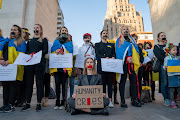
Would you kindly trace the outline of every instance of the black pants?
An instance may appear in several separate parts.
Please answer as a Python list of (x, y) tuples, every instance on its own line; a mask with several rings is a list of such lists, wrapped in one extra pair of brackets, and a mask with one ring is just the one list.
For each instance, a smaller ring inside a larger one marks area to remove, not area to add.
[(18, 81), (9, 81), (5, 82), (2, 82), (3, 88), (3, 103), (6, 107), (8, 104), (15, 105), (16, 93), (17, 83), (16, 82)]
[(143, 67), (140, 67), (138, 72), (138, 76), (139, 86), (139, 90), (141, 96), (142, 88), (142, 84), (143, 72)]
[(16, 87), (17, 85), (16, 94), (16, 98), (17, 102), (21, 102), (25, 101), (25, 84), (24, 80), (22, 81), (17, 81)]
[(43, 88), (44, 92), (44, 96), (42, 97), (48, 97), (50, 93), (50, 74), (49, 73), (45, 73), (44, 75)]
[(150, 85), (149, 78), (149, 70), (145, 67), (143, 67), (143, 80), (144, 86), (149, 86)]
[(112, 98), (112, 92), (113, 78), (113, 73), (107, 72), (103, 72), (105, 73), (101, 73), (103, 86), (103, 93), (106, 93), (106, 85), (108, 85), (108, 97), (111, 98)]
[(60, 95), (61, 91), (60, 93), (61, 89), (60, 86), (62, 83), (62, 98), (63, 96), (62, 100), (65, 100), (66, 96), (66, 89), (68, 74), (66, 73), (60, 72), (56, 72), (54, 73), (56, 88), (56, 92), (57, 100), (60, 100)]
[(121, 75), (121, 80), (119, 84), (119, 88), (121, 99), (121, 101), (125, 100), (124, 95), (125, 89), (125, 85), (127, 77), (128, 72), (129, 73), (130, 87), (130, 89), (132, 100), (136, 100), (138, 94), (137, 91), (137, 82), (136, 73), (132, 70), (131, 66), (130, 69), (131, 75), (128, 71), (128, 63), (127, 65), (125, 60), (123, 67), (124, 72), (125, 73)]
[(26, 102), (28, 103), (32, 102), (31, 101), (33, 90), (34, 78), (34, 74), (36, 78), (35, 77), (36, 81), (37, 97), (37, 102), (40, 103), (41, 103), (41, 100), (43, 96), (43, 83), (45, 67), (41, 64), (39, 64), (35, 65), (25, 66), (25, 72), (26, 76), (25, 76), (26, 92)]

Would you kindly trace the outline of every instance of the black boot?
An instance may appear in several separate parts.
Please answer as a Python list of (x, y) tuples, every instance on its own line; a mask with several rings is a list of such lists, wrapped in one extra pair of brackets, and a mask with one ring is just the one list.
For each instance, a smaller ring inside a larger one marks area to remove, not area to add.
[(109, 113), (107, 109), (105, 107), (104, 109), (94, 110), (91, 109), (91, 113), (89, 114), (94, 115), (109, 115)]
[(126, 108), (128, 107), (126, 103), (125, 104), (125, 100), (122, 100), (121, 103), (121, 107)]
[(137, 107), (141, 107), (141, 102), (140, 104), (137, 100), (133, 100), (131, 103), (131, 105)]
[(71, 109), (71, 115), (75, 115), (80, 114), (80, 110), (79, 110), (72, 108)]

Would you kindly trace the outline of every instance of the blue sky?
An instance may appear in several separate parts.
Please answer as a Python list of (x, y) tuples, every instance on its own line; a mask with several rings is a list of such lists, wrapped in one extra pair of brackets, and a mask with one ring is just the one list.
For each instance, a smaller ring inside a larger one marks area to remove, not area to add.
[[(91, 33), (92, 37), (92, 42), (95, 43), (100, 41), (100, 32), (103, 28), (103, 24), (104, 18), (106, 14), (107, 6), (107, 0), (59, 0), (60, 6), (63, 12), (64, 16), (65, 25), (68, 29), (70, 34), (72, 35), (74, 44), (79, 46), (80, 47), (83, 43), (83, 39), (82, 37), (84, 33)], [(148, 0), (130, 0), (130, 4), (135, 4), (136, 11), (141, 11), (143, 18), (145, 31), (150, 32), (152, 31), (150, 14), (149, 9)]]

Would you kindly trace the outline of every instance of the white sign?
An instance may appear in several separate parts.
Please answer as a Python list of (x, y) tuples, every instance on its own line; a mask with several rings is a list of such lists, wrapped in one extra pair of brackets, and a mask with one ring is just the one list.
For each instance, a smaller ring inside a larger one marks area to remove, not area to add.
[(59, 55), (51, 53), (50, 55), (49, 62), (49, 68), (73, 68), (73, 62), (72, 53), (67, 53), (63, 55), (59, 54)]
[(119, 73), (123, 74), (123, 60), (115, 59), (111, 59), (101, 58), (101, 61), (102, 71), (108, 72), (112, 72)]
[(76, 45), (74, 46), (73, 47), (73, 56), (77, 55), (78, 53), (78, 46)]
[(154, 56), (154, 54), (153, 49), (147, 49), (149, 50), (145, 50), (148, 54), (148, 56), (151, 60)]
[(147, 55), (144, 59), (143, 64), (150, 62), (151, 60)]
[(19, 53), (19, 54), (14, 63), (14, 64), (21, 65), (34, 65), (40, 63), (42, 55), (42, 51), (38, 52), (35, 54), (33, 56), (22, 53)]
[(77, 55), (76, 57), (75, 66), (73, 67), (80, 68), (84, 68), (84, 62), (86, 58), (82, 55)]
[(16, 81), (17, 69), (17, 65), (13, 64), (9, 64), (8, 66), (4, 66), (0, 65), (0, 81)]

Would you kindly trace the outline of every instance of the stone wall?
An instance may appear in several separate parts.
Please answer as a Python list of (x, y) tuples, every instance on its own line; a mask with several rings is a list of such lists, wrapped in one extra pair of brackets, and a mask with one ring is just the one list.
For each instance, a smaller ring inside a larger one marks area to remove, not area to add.
[(179, 37), (180, 25), (180, 21), (179, 23), (180, 17), (180, 13), (179, 15), (180, 9), (180, 0), (149, 0), (149, 6), (151, 14), (152, 28), (153, 30), (154, 42), (157, 43), (157, 34), (160, 32), (165, 32), (167, 36), (168, 42), (179, 43), (180, 41)]

